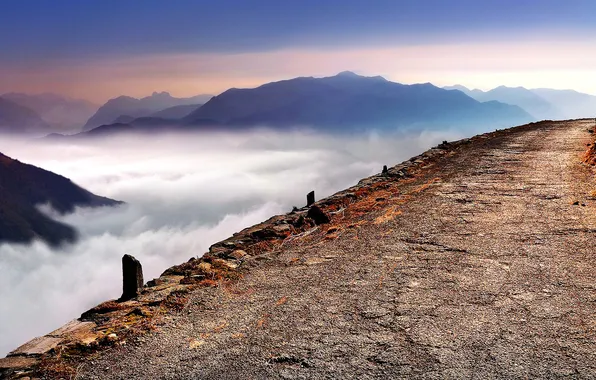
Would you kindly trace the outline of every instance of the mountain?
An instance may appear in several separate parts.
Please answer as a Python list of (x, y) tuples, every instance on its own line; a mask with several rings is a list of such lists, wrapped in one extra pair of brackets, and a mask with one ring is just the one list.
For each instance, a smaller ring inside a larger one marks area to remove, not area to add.
[(539, 88), (530, 90), (534, 93), (554, 105), (559, 109), (561, 116), (559, 117), (566, 119), (591, 118), (596, 116), (596, 96), (578, 92), (573, 90), (560, 90), (544, 88)]
[(34, 166), (22, 163), (0, 153), (0, 243), (5, 242), (28, 243), (38, 238), (45, 241), (51, 245), (56, 245), (76, 239), (76, 230), (72, 227), (53, 220), (38, 210), (37, 205), (49, 204), (53, 209), (62, 214), (72, 212), (76, 206), (87, 207), (113, 206), (122, 203), (95, 195), (75, 184), (69, 179)]
[(373, 77), (360, 76), (350, 72), (344, 72), (335, 76), (322, 78), (304, 77), (270, 83), (251, 89), (230, 89), (212, 99), (183, 119), (185, 123), (192, 124), (198, 121), (213, 120), (218, 123), (233, 127), (252, 126), (270, 126), (278, 128), (286, 128), (298, 126), (311, 126), (324, 129), (344, 131), (370, 129), (394, 130), (398, 128), (444, 126), (468, 127), (481, 125), (485, 127), (511, 125), (531, 121), (532, 117), (519, 107), (492, 102), (481, 103), (458, 91), (449, 91), (436, 87), (429, 83), (408, 85), (391, 82), (379, 76)]
[(211, 95), (200, 95), (188, 98), (176, 98), (165, 92), (159, 93), (155, 92), (150, 96), (139, 99), (126, 96), (121, 96), (110, 100), (98, 109), (96, 113), (88, 120), (82, 130), (87, 131), (99, 126), (115, 122), (120, 117), (125, 115), (134, 119), (140, 117), (149, 116), (155, 113), (172, 107), (184, 105), (194, 105), (204, 103), (212, 97)]
[(170, 107), (154, 113), (149, 116), (153, 117), (167, 119), (181, 119), (187, 116), (192, 112), (198, 109), (203, 104), (191, 104), (187, 105), (183, 105)]
[(475, 98), (475, 96), (478, 96), (484, 93), (482, 90), (476, 89), (468, 89), (467, 87), (460, 85), (454, 85), (452, 86), (447, 86), (443, 87), (443, 89), (450, 90), (456, 90), (460, 91), (473, 98)]
[(80, 128), (97, 110), (99, 106), (85, 100), (68, 98), (57, 94), (47, 93), (33, 95), (18, 93), (8, 93), (1, 96), (6, 99), (35, 111), (42, 119), (50, 125), (53, 131), (67, 131)]
[(456, 89), (463, 92), (467, 95), (481, 102), (492, 101), (496, 101), (512, 105), (519, 106), (533, 116), (539, 119), (556, 119), (561, 118), (561, 113), (557, 106), (548, 101), (538, 94), (523, 87), (512, 87), (500, 86), (486, 92), (476, 89), (472, 90), (460, 85), (444, 87), (446, 89)]
[(31, 134), (48, 133), (49, 126), (35, 111), (6, 99), (0, 96), (0, 133), (19, 134)]
[(210, 128), (221, 127), (218, 123), (212, 120), (198, 120), (191, 124), (185, 124), (179, 119), (165, 119), (153, 117), (143, 117), (137, 118), (129, 122), (125, 122), (126, 116), (116, 119), (124, 121), (99, 126), (88, 131), (82, 132), (76, 134), (68, 135), (53, 133), (43, 137), (48, 140), (81, 139), (88, 139), (108, 137), (123, 133), (148, 133), (152, 134), (159, 133), (203, 131)]

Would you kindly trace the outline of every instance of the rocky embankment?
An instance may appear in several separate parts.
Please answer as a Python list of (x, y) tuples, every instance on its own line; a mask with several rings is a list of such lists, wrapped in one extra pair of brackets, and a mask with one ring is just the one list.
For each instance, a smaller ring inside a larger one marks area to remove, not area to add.
[(596, 377), (595, 298), (591, 247), (596, 229), (594, 177), (585, 146), (593, 143), (592, 120), (560, 122), (541, 122), (443, 144), (305, 208), (274, 217), (212, 246), (207, 254), (166, 270), (159, 278), (149, 281), (137, 298), (126, 301), (107, 301), (59, 329), (25, 344), (0, 361), (0, 370), (5, 378), (144, 378), (148, 372), (155, 378), (367, 378), (402, 376), (425, 378), (465, 378)]

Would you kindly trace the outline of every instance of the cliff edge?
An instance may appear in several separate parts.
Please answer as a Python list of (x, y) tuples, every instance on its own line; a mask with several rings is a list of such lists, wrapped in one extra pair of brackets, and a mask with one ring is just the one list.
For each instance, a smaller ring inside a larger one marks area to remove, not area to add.
[(593, 243), (596, 230), (596, 183), (586, 144), (593, 144), (593, 120), (535, 123), (443, 144), (315, 204), (322, 214), (305, 208), (269, 219), (211, 247), (204, 257), (167, 269), (160, 278), (150, 281), (138, 297), (126, 302), (110, 301), (99, 305), (60, 329), (25, 344), (0, 361), (0, 370), (7, 379), (23, 377), (97, 379), (189, 378), (222, 379), (253, 378), (592, 378), (596, 376), (596, 268), (593, 264)]

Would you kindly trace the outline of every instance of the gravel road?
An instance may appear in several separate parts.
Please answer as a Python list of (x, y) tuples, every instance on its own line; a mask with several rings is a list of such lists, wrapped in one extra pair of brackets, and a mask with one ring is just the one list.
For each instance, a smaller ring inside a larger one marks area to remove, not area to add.
[(594, 172), (580, 158), (590, 138), (591, 121), (547, 122), (491, 135), (464, 146), (400, 184), (385, 190), (387, 196), (377, 199), (377, 207), (363, 214), (359, 222), (295, 239), (282, 249), (249, 262), (243, 279), (231, 286), (196, 290), (184, 311), (167, 317), (156, 331), (107, 351), (83, 364), (78, 379), (375, 379), (379, 378), (459, 379), (596, 378), (596, 269), (595, 263), (596, 206)]

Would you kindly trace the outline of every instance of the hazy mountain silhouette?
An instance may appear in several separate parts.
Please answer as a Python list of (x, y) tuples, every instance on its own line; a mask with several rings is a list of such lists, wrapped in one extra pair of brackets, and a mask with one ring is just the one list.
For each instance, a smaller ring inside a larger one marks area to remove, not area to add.
[(46, 133), (50, 130), (49, 126), (35, 111), (6, 99), (0, 96), (0, 133), (19, 134), (35, 134)]
[(0, 153), (0, 242), (12, 242), (27, 243), (37, 238), (41, 239), (52, 245), (57, 245), (63, 242), (72, 241), (76, 239), (76, 230), (70, 226), (55, 221), (38, 210), (36, 206), (47, 204), (60, 213), (72, 212), (76, 206), (92, 207), (105, 206), (112, 206), (121, 203), (113, 200), (95, 195), (71, 182), (69, 179), (37, 167), (19, 162)]
[(98, 109), (96, 113), (89, 119), (83, 128), (83, 131), (87, 131), (99, 126), (114, 123), (120, 117), (124, 115), (134, 118), (149, 116), (155, 113), (175, 106), (200, 104), (205, 102), (211, 98), (211, 95), (200, 95), (188, 98), (176, 98), (165, 92), (159, 93), (155, 92), (150, 96), (139, 99), (126, 96), (121, 96), (110, 100)]
[(112, 124), (125, 124), (130, 123), (136, 119), (137, 118), (129, 115), (121, 115), (112, 122)]
[[(181, 132), (202, 131), (208, 129), (221, 127), (215, 120), (200, 120), (196, 121), (192, 124), (186, 124), (180, 119), (167, 119), (152, 117), (139, 117), (129, 122), (115, 123), (103, 125), (84, 132), (68, 135), (53, 133), (43, 137), (49, 140), (72, 139), (84, 139), (108, 137), (123, 133), (146, 133), (150, 134), (157, 133)], [(127, 117), (121, 117), (122, 121)]]
[(80, 130), (81, 126), (96, 112), (99, 106), (85, 100), (68, 98), (57, 94), (47, 93), (32, 95), (20, 93), (10, 93), (2, 95), (2, 97), (13, 102), (26, 107), (34, 111), (46, 122), (50, 125), (53, 131), (65, 131), (77, 129)]
[(537, 119), (557, 119), (561, 117), (561, 113), (556, 104), (553, 104), (535, 92), (522, 87), (512, 87), (500, 86), (486, 92), (476, 89), (472, 90), (460, 85), (444, 87), (446, 89), (456, 89), (481, 102), (492, 101), (497, 101), (508, 104), (519, 106)]
[(381, 77), (363, 77), (350, 72), (343, 72), (335, 76), (322, 78), (304, 77), (270, 83), (251, 89), (230, 89), (212, 99), (183, 119), (185, 123), (192, 124), (197, 121), (213, 120), (224, 125), (238, 127), (255, 125), (277, 127), (311, 126), (331, 130), (377, 129), (391, 130), (410, 127), (454, 126), (463, 127), (480, 124), (484, 126), (513, 125), (531, 121), (532, 117), (519, 107), (492, 102), (482, 103), (475, 100), (459, 91), (449, 91), (428, 84), (405, 85), (388, 81)]
[(482, 90), (476, 89), (470, 89), (464, 86), (460, 85), (454, 85), (452, 86), (444, 86), (443, 89), (450, 90), (458, 90), (463, 92), (467, 95), (475, 99), (475, 95), (480, 95), (484, 93)]
[(170, 107), (154, 113), (150, 115), (152, 117), (166, 119), (181, 119), (187, 116), (192, 112), (196, 110), (204, 104), (190, 104), (188, 105), (183, 105)]
[(596, 96), (578, 92), (573, 90), (559, 90), (544, 88), (540, 88), (536, 89), (532, 89), (531, 91), (556, 106), (560, 113), (560, 117), (565, 119), (588, 118), (596, 117)]

